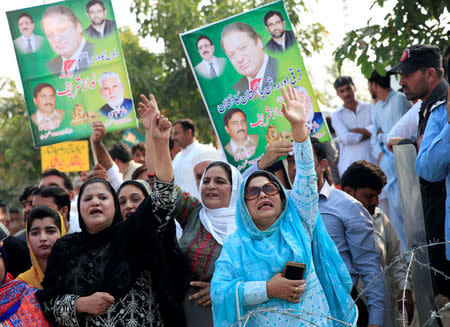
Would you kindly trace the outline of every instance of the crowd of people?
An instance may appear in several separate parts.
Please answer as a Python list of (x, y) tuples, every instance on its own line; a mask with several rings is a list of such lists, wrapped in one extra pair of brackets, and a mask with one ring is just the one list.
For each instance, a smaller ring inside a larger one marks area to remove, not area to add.
[[(410, 191), (399, 188), (394, 147), (407, 143), (415, 144), (419, 152), (415, 164), (420, 181), (426, 240), (441, 244), (428, 250), (431, 265), (442, 274), (432, 274), (433, 295), (450, 296), (450, 244), (445, 242), (450, 236), (450, 105), (447, 67), (450, 54), (449, 47), (442, 58), (436, 46), (414, 45), (405, 49), (399, 63), (384, 76), (374, 71), (367, 82), (374, 104), (356, 100), (353, 80), (347, 76), (337, 77), (334, 86), (343, 103), (327, 121), (334, 140), (322, 143), (307, 134), (305, 99), (289, 86), (282, 89), (282, 113), (291, 125), (293, 141), (270, 143), (261, 159), (242, 173), (226, 162), (223, 151), (196, 141), (194, 122), (188, 119), (171, 122), (161, 114), (154, 95), (142, 95), (138, 110), (145, 129), (145, 143), (135, 144), (131, 150), (124, 144), (116, 144), (108, 150), (104, 144), (105, 126), (100, 121), (92, 124), (91, 144), (98, 162), (91, 172), (80, 172), (74, 179), (54, 168), (41, 173), (37, 184), (26, 187), (21, 195), (22, 217), (0, 199), (0, 326), (231, 326), (242, 324), (253, 326), (399, 326), (402, 319), (411, 324), (415, 309), (413, 284), (409, 278), (407, 253), (415, 244), (405, 230), (406, 218), (402, 210), (401, 193)], [(401, 90), (391, 89), (389, 77), (399, 73)]]

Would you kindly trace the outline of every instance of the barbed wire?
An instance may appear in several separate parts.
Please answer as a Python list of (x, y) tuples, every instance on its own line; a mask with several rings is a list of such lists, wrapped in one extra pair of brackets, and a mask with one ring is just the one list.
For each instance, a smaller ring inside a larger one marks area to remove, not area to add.
[[(398, 301), (402, 301), (402, 310), (400, 318), (397, 319), (401, 321), (403, 327), (407, 327), (406, 305), (406, 294), (408, 282), (412, 271), (412, 265), (415, 263), (422, 268), (428, 269), (435, 274), (442, 275), (446, 280), (450, 279), (445, 273), (433, 267), (428, 263), (421, 262), (417, 257), (418, 251), (427, 251), (429, 247), (450, 244), (450, 240), (443, 242), (435, 242), (422, 245), (415, 247), (408, 252), (395, 257), (393, 261), (382, 269), (381, 268), (380, 273), (376, 274), (368, 285), (364, 285), (364, 289), (361, 290), (347, 313), (346, 320), (356, 304), (356, 301), (365, 294), (372, 284), (382, 279), (385, 274), (388, 274), (390, 269), (400, 261), (407, 263), (406, 274), (402, 284), (402, 297)], [(352, 326), (348, 322), (337, 319), (333, 317), (321, 314), (299, 310), (291, 309), (282, 309), (274, 307), (270, 308), (261, 308), (255, 309), (249, 312), (231, 327), (246, 327), (251, 318), (258, 315), (271, 313), (283, 315), (296, 318), (300, 321), (306, 322), (314, 326), (318, 325), (305, 316), (319, 316), (341, 324), (344, 326)], [(431, 311), (430, 317), (421, 327), (430, 326), (435, 319), (442, 318), (441, 314), (446, 311), (450, 311), (450, 302), (446, 302), (438, 311)]]

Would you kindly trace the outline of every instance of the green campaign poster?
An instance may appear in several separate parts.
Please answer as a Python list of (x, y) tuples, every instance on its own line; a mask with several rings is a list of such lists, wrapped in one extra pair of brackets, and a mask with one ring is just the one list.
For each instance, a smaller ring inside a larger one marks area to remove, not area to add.
[(283, 1), (277, 1), (238, 15), (180, 34), (184, 48), (213, 125), (229, 162), (242, 171), (261, 158), (267, 147), (270, 143), (282, 140), (293, 140), (289, 122), (283, 117), (280, 104), (283, 100), (280, 88), (289, 84), (300, 94), (304, 94), (306, 99), (307, 126), (309, 133), (323, 142), (330, 140), (330, 136), (306, 71)]
[(6, 12), (22, 80), (26, 104), (35, 147), (88, 137), (91, 133), (90, 123), (95, 120), (100, 120), (105, 124), (107, 132), (136, 127), (138, 123), (134, 107), (122, 48), (110, 0), (95, 1), (83, 0), (68, 0), (55, 3)]

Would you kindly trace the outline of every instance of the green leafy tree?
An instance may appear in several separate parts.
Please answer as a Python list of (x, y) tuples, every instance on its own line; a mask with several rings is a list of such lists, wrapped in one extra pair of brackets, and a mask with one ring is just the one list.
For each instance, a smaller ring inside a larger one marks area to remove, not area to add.
[(19, 208), (19, 203), (18, 198), (24, 187), (36, 183), (40, 172), (40, 151), (34, 148), (23, 95), (18, 92), (14, 82), (10, 79), (3, 77), (0, 81), (0, 88), (2, 92), (0, 99), (0, 197), (7, 202), (10, 207)]
[[(162, 70), (159, 75), (157, 88), (160, 95), (158, 99), (163, 111), (172, 121), (182, 118), (190, 118), (195, 121), (199, 132), (198, 136), (202, 141), (213, 142), (214, 134), (209, 118), (205, 113), (205, 108), (183, 50), (179, 36), (179, 33), (214, 22), (273, 1), (249, 0), (251, 1), (223, 0), (202, 1), (198, 0), (158, 0), (154, 1), (146, 0), (136, 0), (133, 4), (131, 10), (136, 16), (140, 27), (139, 34), (143, 37), (151, 36), (158, 40), (162, 40), (164, 44), (164, 53), (158, 57), (155, 62)], [(326, 30), (321, 24), (317, 23), (307, 26), (299, 26), (299, 13), (307, 11), (303, 0), (287, 0), (286, 3), (292, 24), (297, 33), (299, 46), (303, 54), (309, 55), (314, 51), (320, 50), (323, 46), (323, 36)]]
[[(383, 25), (371, 24), (370, 18), (366, 27), (353, 30), (347, 33), (342, 44), (335, 52), (335, 57), (339, 71), (344, 60), (356, 61), (357, 66), (361, 67), (361, 72), (368, 78), (375, 68), (379, 73), (384, 73), (386, 67), (393, 67), (398, 63), (404, 48), (410, 45), (422, 43), (438, 46), (442, 51), (448, 44), (450, 32), (449, 27), (450, 21), (449, 17), (450, 5), (450, 0), (415, 1), (405, 0), (397, 0), (393, 9), (385, 16)], [(388, 0), (375, 0), (371, 8), (378, 6), (383, 7)]]

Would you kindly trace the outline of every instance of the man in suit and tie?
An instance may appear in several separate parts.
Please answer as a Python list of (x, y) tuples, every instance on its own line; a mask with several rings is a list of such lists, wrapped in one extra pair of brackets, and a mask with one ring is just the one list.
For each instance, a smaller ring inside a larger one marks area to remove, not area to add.
[(54, 87), (50, 84), (46, 83), (39, 83), (33, 90), (33, 100), (38, 110), (30, 117), (34, 124), (38, 127), (39, 131), (50, 131), (58, 128), (60, 125), (64, 117), (65, 111), (61, 109), (55, 109), (55, 91)]
[(216, 57), (214, 55), (215, 48), (210, 38), (205, 35), (201, 35), (197, 40), (197, 47), (200, 55), (203, 59), (195, 68), (196, 72), (203, 77), (208, 79), (212, 79), (220, 76), (224, 69), (225, 65), (225, 59)]
[(282, 15), (279, 11), (273, 11), (271, 10), (265, 14), (264, 19), (264, 23), (268, 32), (273, 36), (266, 45), (267, 49), (273, 52), (280, 52), (285, 50), (294, 44), (296, 41), (293, 31), (287, 30), (285, 28), (285, 21)]
[(106, 19), (107, 11), (103, 1), (99, 0), (90, 0), (86, 5), (86, 11), (91, 23), (84, 31), (90, 38), (97, 39), (105, 37), (111, 34), (115, 30), (116, 26), (114, 21), (108, 20)]
[(278, 72), (278, 67), (277, 60), (265, 53), (263, 42), (260, 36), (250, 25), (239, 22), (235, 22), (228, 25), (222, 30), (221, 37), (221, 44), (224, 51), (227, 55), (237, 72), (243, 76), (238, 82), (233, 85), (234, 90), (243, 94), (249, 90), (254, 92), (258, 89), (263, 88), (269, 84), (267, 80), (270, 76), (274, 82), (277, 78)]
[(103, 97), (107, 103), (98, 110), (105, 116), (111, 119), (118, 119), (123, 118), (128, 115), (134, 105), (131, 99), (125, 99), (123, 93), (124, 87), (120, 80), (119, 76), (114, 72), (105, 72), (99, 77), (100, 91)]
[(240, 109), (236, 108), (232, 108), (225, 113), (224, 118), (224, 124), (226, 132), (230, 135), (230, 142), (225, 146), (225, 150), (234, 157), (235, 161), (247, 159), (254, 155), (255, 152), (258, 145), (258, 135), (248, 135), (248, 129), (247, 125), (246, 116), (244, 112)]
[(59, 56), (46, 63), (49, 70), (58, 76), (66, 77), (72, 74), (87, 68), (91, 63), (90, 58), (93, 54), (94, 46), (85, 40), (82, 34), (82, 27), (79, 18), (74, 14), (72, 10), (63, 6), (58, 5), (47, 8), (42, 17), (41, 24), (44, 32), (52, 49)]
[(14, 40), (14, 44), (17, 49), (24, 53), (33, 53), (39, 50), (40, 46), (41, 46), (44, 39), (42, 36), (35, 35), (33, 32), (34, 30), (34, 22), (31, 16), (27, 13), (23, 13), (17, 18), (18, 27), (22, 35), (18, 38)]

